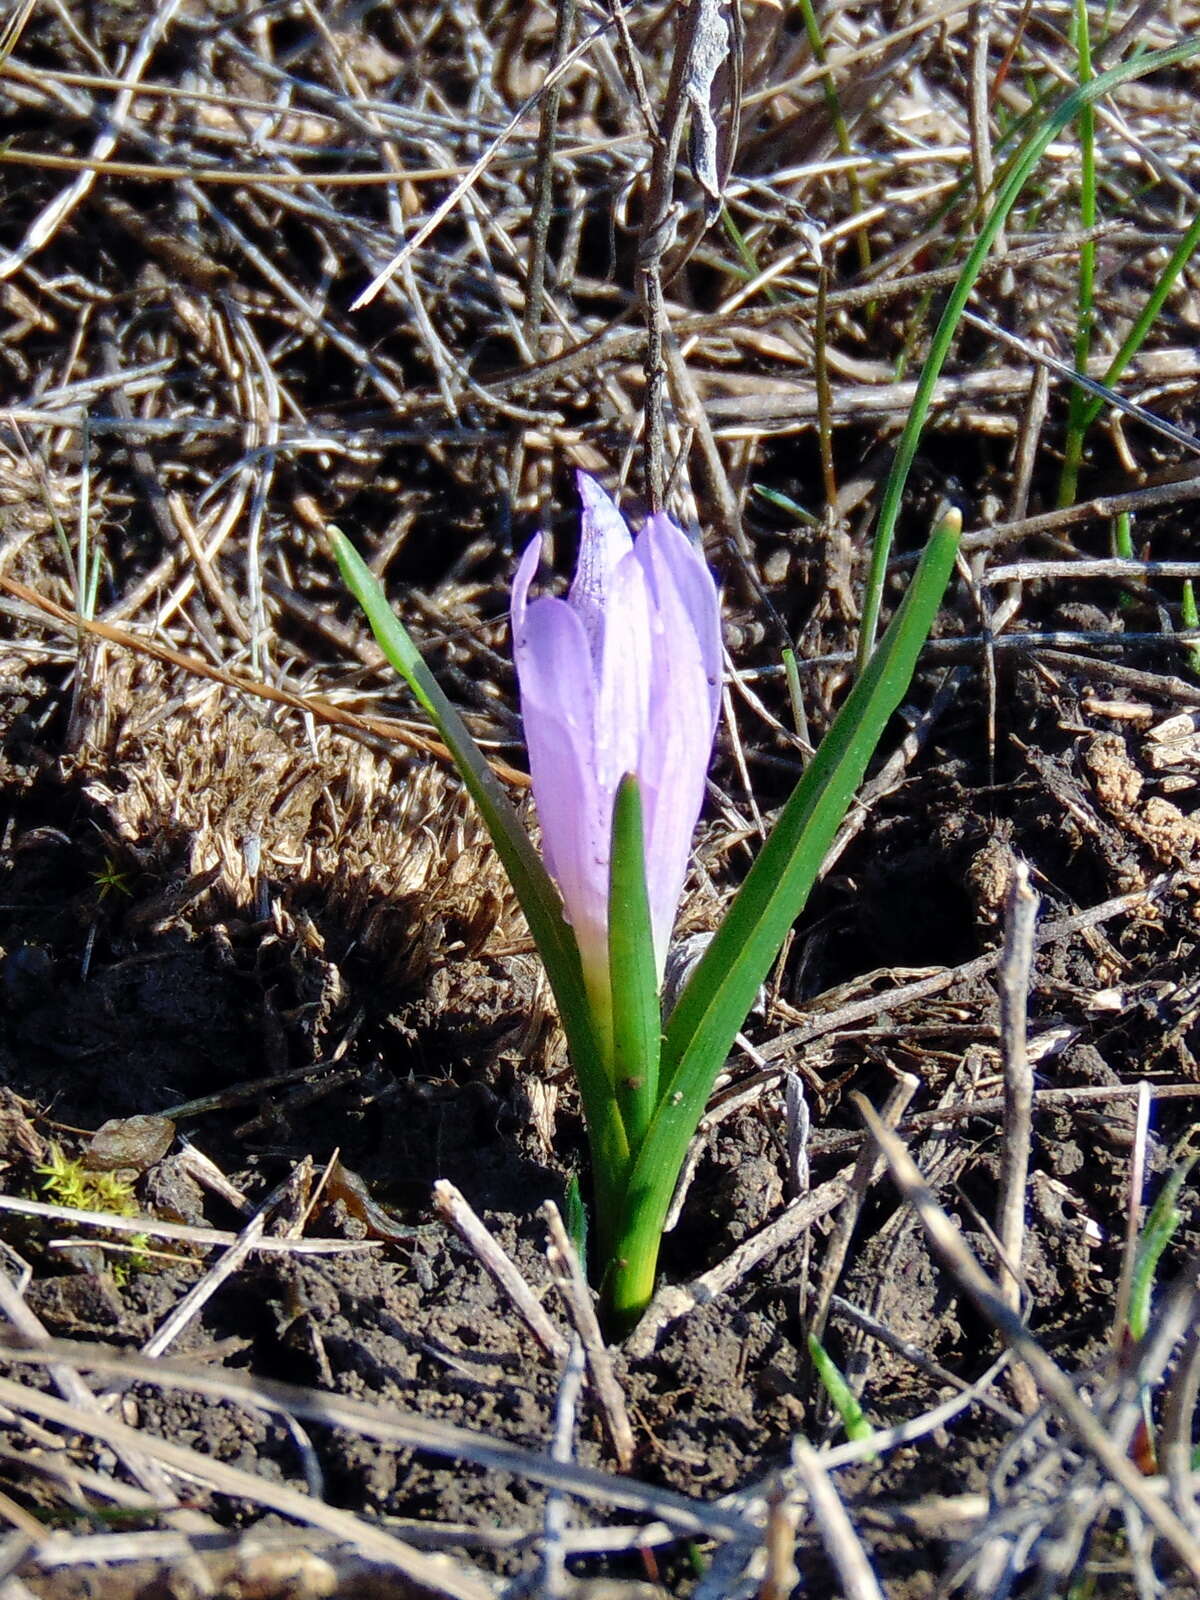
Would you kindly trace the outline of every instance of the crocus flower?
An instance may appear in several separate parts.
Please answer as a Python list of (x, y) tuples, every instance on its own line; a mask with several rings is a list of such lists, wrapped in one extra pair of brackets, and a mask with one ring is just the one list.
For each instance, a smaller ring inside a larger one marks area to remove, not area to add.
[(514, 581), (511, 608), (515, 663), (544, 857), (575, 934), (592, 1000), (607, 1009), (609, 992), (607, 930), (612, 818), (616, 791), (626, 773), (637, 776), (642, 801), (648, 900), (660, 984), (700, 806), (719, 712), (720, 684), (719, 604), (716, 584), (701, 555), (668, 516), (651, 516), (636, 541), (613, 501), (593, 479), (580, 472), (581, 538), (575, 577), (566, 598), (527, 598), (540, 559), (540, 536), (524, 552)]

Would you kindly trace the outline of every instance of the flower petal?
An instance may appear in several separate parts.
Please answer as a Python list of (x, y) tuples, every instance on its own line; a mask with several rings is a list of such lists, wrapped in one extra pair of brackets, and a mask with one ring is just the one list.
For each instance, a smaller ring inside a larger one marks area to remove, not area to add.
[(722, 652), (719, 591), (715, 580), (701, 552), (667, 515), (660, 513), (649, 518), (637, 542), (638, 554), (646, 569), (652, 595), (656, 602), (666, 583), (672, 581), (697, 638), (705, 671), (713, 733), (719, 717), (722, 671)]
[(599, 787), (612, 804), (623, 776), (638, 771), (647, 736), (650, 707), (652, 651), (649, 591), (643, 568), (632, 549), (617, 565), (612, 573), (598, 641), (598, 667), (595, 720), (595, 762)]
[(594, 691), (591, 652), (580, 618), (565, 600), (542, 596), (527, 607), (514, 588), (514, 649), (534, 797), (541, 826), (546, 866), (560, 889), (567, 918), (573, 925), (582, 950), (604, 943), (607, 925), (608, 829), (611, 825), (611, 794), (606, 799), (599, 786), (594, 755)]
[(691, 840), (703, 801), (705, 780), (719, 708), (719, 607), (716, 585), (702, 558), (668, 517), (654, 517), (637, 541), (637, 556), (647, 573), (652, 597), (652, 652), (649, 732), (640, 768), (646, 823), (647, 886), (660, 976), (687, 872)]
[(527, 599), (542, 550), (538, 538), (523, 553), (514, 581), (512, 603), (514, 648), (533, 783), (547, 866), (559, 888), (586, 968), (599, 983), (607, 983), (608, 896), (613, 805), (618, 784), (628, 771), (639, 777), (646, 833), (647, 885), (660, 980), (684, 882), (720, 705), (721, 654), (718, 591), (702, 555), (668, 516), (652, 516), (636, 543), (613, 501), (595, 481), (578, 474), (583, 513), (578, 567), (567, 599)]
[(517, 636), (524, 632), (528, 591), (539, 566), (542, 548), (542, 535), (536, 534), (522, 553), (513, 581), (510, 608), (510, 619), (515, 653)]
[(568, 594), (569, 602), (579, 615), (597, 661), (599, 657), (599, 641), (607, 605), (613, 573), (621, 560), (632, 548), (632, 535), (617, 506), (596, 480), (580, 470), (576, 476), (582, 510), (580, 543), (575, 576)]

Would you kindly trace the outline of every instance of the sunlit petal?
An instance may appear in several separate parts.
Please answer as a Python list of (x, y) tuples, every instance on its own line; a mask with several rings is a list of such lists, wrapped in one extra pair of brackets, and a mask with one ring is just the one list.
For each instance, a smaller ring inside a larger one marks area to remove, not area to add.
[(565, 914), (575, 929), (592, 988), (606, 985), (607, 912), (613, 806), (618, 785), (627, 772), (639, 778), (644, 814), (648, 898), (659, 978), (683, 888), (719, 712), (721, 655), (718, 590), (701, 554), (668, 516), (653, 516), (635, 542), (611, 498), (589, 476), (579, 474), (582, 520), (578, 568), (566, 600), (527, 598), (541, 552), (537, 540), (525, 551), (514, 580), (512, 606), (514, 649), (533, 784), (547, 866), (563, 897)]

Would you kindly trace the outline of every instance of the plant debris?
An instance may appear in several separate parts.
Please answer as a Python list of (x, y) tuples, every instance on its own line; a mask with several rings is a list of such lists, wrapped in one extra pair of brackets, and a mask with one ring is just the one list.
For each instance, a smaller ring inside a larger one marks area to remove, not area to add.
[[(557, 1213), (587, 1162), (579, 1111), (542, 972), (483, 829), (340, 586), (321, 530), (333, 522), (353, 538), (520, 804), (529, 805), (506, 618), (514, 561), (535, 530), (569, 569), (575, 469), (596, 473), (634, 513), (662, 499), (723, 579), (727, 670), (717, 758), (678, 933), (702, 941), (851, 683), (879, 493), (940, 311), (1020, 138), (1080, 78), (1196, 36), (1197, 7), (827, 8), (712, 2), (355, 7), (115, 6), (18, 5), (3, 39), (0, 492), (0, 1127), (0, 1468), (5, 1586), (50, 1600), (171, 1596), (748, 1597), (1196, 1593), (1200, 1540), (1194, 1485), (1198, 1213), (1184, 1183), (1142, 1339), (1127, 1322), (1139, 1229), (1195, 1124), (1200, 1085), (1196, 645), (1182, 586), (1195, 580), (1197, 347), (1195, 56), (1126, 82), (1061, 130), (1004, 224), (934, 391), (882, 598), (889, 609), (944, 502), (964, 514), (962, 578), (824, 875), (716, 1090), (684, 1176), (656, 1303), (633, 1340), (605, 1355)], [(815, 1314), (869, 1432), (848, 1441), (807, 1354)], [(40, 1185), (43, 1170), (121, 1187), (129, 1215), (59, 1205)], [(1071, 362), (1121, 398), (1101, 405), (1074, 458)], [(484, 1233), (458, 1236), (433, 1218), (433, 1184), (452, 1185)], [(1024, 881), (1037, 901), (1025, 967), (1003, 953)], [(512, 1268), (539, 1339), (479, 1259), (484, 1235)], [(1153, 316), (1126, 362), (1116, 359), (1152, 295)], [(1090, 261), (1091, 308), (1080, 331), (1081, 259)]]

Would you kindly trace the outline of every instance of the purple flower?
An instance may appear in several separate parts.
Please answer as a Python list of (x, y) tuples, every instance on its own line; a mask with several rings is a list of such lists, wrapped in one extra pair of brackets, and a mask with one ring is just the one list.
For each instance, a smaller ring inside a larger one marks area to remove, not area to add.
[(626, 773), (637, 775), (642, 799), (649, 902), (659, 980), (685, 876), (719, 712), (721, 653), (717, 586), (701, 555), (667, 515), (652, 516), (635, 542), (615, 504), (591, 477), (577, 474), (583, 514), (576, 575), (566, 598), (527, 598), (540, 558), (541, 540), (536, 537), (523, 554), (514, 580), (511, 610), (515, 660), (534, 791), (547, 866), (562, 895), (593, 995), (608, 995), (607, 911), (612, 818), (616, 790)]

